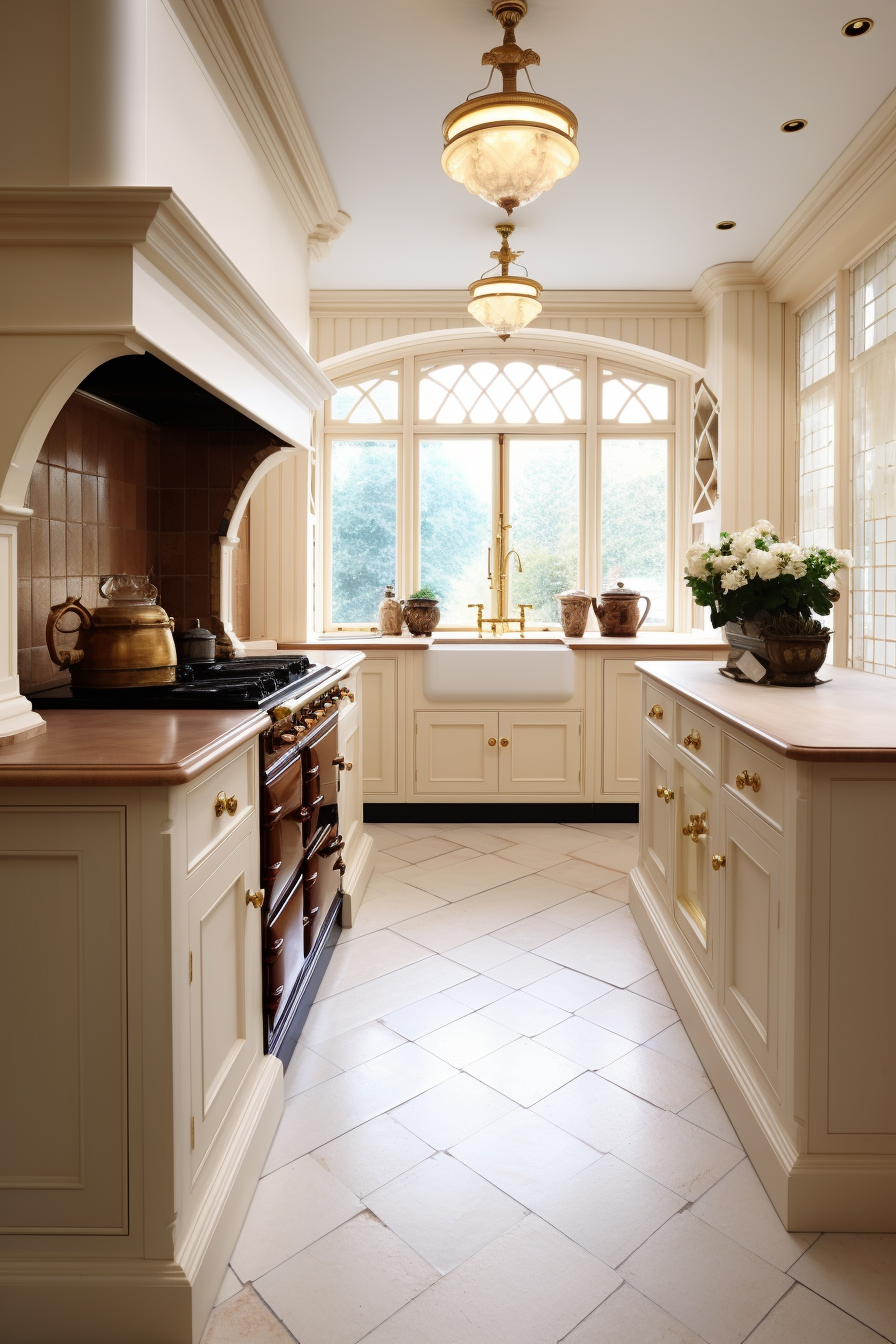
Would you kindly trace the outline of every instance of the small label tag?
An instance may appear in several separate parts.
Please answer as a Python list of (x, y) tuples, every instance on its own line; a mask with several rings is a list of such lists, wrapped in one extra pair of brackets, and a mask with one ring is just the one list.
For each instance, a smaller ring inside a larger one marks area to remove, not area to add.
[(737, 664), (738, 671), (751, 681), (755, 683), (761, 682), (767, 674), (767, 670), (750, 651), (744, 651), (743, 655), (739, 660)]

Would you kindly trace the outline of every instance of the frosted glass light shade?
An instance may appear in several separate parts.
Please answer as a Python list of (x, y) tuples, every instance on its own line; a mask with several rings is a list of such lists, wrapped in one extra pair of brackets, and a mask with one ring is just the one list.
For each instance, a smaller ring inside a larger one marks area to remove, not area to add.
[(468, 306), (468, 312), (483, 325), (501, 336), (506, 336), (525, 327), (543, 310), (538, 298), (542, 289), (540, 283), (525, 277), (501, 276), (474, 281), (469, 287), (471, 301)]
[(442, 124), (445, 143), (441, 161), (445, 172), (475, 195), (506, 209), (512, 209), (536, 198), (574, 170), (580, 158), (576, 145), (577, 123), (572, 113), (560, 103), (537, 95), (517, 93), (473, 98), (452, 111)]

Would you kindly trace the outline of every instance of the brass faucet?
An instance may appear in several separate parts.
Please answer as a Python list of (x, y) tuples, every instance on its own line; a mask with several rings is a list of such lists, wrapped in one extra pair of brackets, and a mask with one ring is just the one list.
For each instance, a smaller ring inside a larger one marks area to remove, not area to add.
[(495, 567), (493, 572), (491, 547), (488, 552), (488, 579), (492, 588), (497, 594), (497, 616), (490, 621), (494, 632), (497, 627), (505, 627), (519, 622), (521, 626), (521, 635), (525, 627), (525, 613), (522, 609), (524, 604), (518, 604), (521, 608), (520, 618), (510, 618), (508, 614), (508, 567), (512, 558), (516, 559), (519, 573), (523, 572), (522, 561), (516, 548), (507, 548), (508, 534), (513, 524), (505, 523), (503, 513), (499, 515), (498, 528), (495, 538)]

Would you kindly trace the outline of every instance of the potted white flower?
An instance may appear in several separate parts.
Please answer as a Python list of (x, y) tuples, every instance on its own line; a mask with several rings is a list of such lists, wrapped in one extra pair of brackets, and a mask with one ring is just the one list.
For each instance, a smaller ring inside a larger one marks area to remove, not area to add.
[(854, 562), (848, 551), (781, 542), (772, 523), (762, 520), (740, 533), (721, 533), (718, 546), (694, 545), (686, 552), (686, 581), (698, 605), (709, 607), (712, 626), (724, 628), (731, 647), (750, 650), (768, 669), (769, 682), (780, 685), (815, 685), (817, 671), (825, 660), (830, 632), (815, 616), (827, 616), (840, 594), (831, 577)]

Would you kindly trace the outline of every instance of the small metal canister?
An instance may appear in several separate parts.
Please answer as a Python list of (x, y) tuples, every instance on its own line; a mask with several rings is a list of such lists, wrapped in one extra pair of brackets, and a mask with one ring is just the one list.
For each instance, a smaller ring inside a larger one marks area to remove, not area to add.
[(175, 638), (181, 663), (213, 662), (215, 658), (216, 638), (214, 634), (200, 625), (199, 619), (194, 619), (189, 630), (176, 633)]

